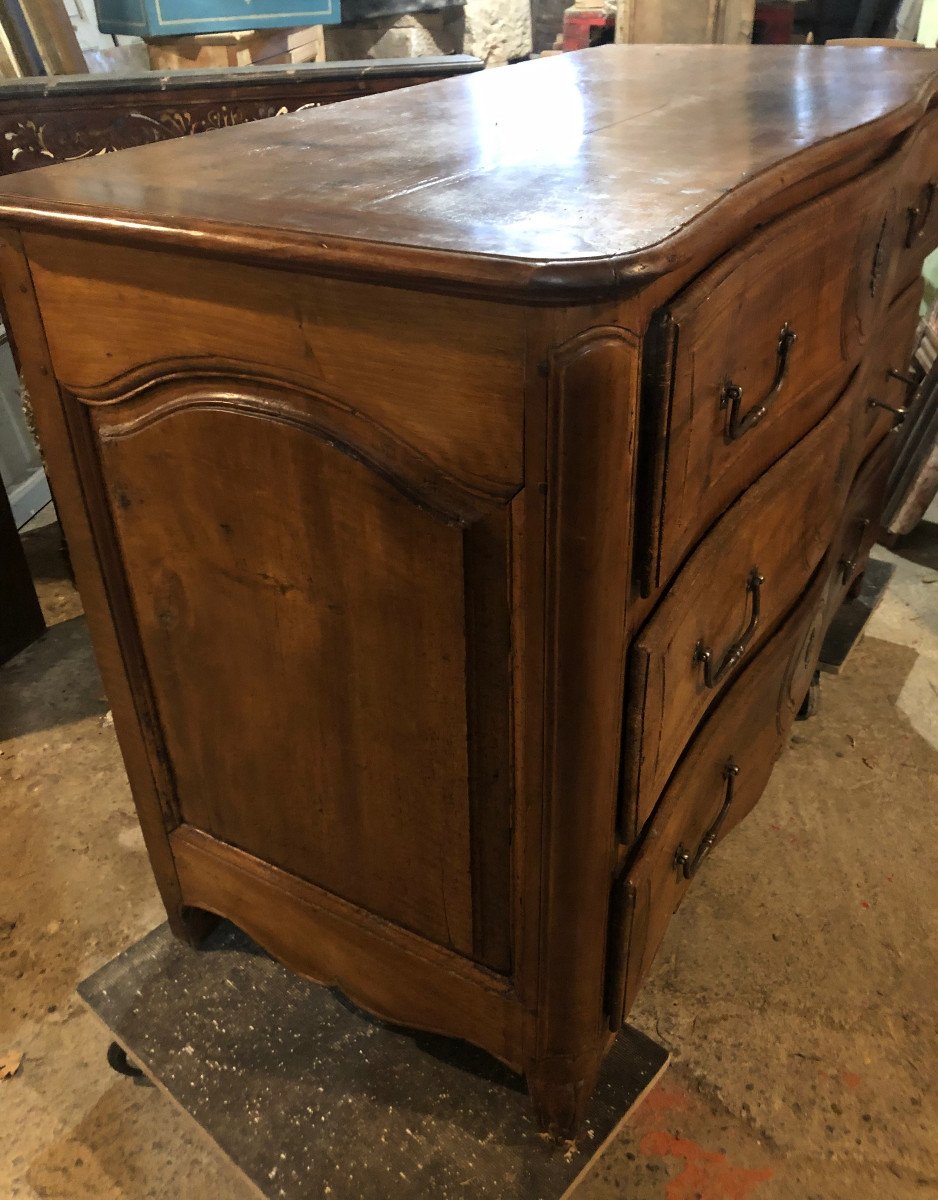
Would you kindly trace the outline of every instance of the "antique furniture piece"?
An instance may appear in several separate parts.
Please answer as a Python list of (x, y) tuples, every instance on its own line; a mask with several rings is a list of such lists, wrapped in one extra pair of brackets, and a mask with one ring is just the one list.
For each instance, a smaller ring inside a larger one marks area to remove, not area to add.
[(808, 687), (824, 627), (861, 570), (872, 542), (915, 330), (922, 256), (938, 239), (938, 54), (806, 47), (604, 47), (411, 90), (7, 179), (0, 190), (0, 272), (151, 859), (174, 931), (198, 940), (213, 912), (230, 918), (286, 963), (391, 1020), (468, 1039), (524, 1073), (543, 1122), (558, 1133), (576, 1129), (603, 1055), (633, 1001), (673, 911), (712, 848), (756, 802)]
[(480, 70), (483, 63), (471, 55), (414, 59), (215, 69), (168, 74), (94, 75), (0, 81), (0, 175), (234, 125)]
[(25, 75), (85, 73), (88, 67), (65, 6), (60, 0), (3, 0), (0, 10), (0, 78)]

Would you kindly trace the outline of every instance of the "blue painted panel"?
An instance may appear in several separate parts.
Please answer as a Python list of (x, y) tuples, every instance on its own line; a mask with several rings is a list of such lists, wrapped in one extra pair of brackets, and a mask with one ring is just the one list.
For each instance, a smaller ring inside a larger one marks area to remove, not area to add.
[(146, 37), (169, 37), (177, 35), (338, 23), (340, 19), (340, 0), (95, 0), (99, 27), (104, 33), (120, 33)]

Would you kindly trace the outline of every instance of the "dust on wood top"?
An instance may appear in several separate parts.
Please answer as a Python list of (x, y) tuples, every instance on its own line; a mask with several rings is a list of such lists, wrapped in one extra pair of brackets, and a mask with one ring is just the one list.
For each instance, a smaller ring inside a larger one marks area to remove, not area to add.
[(688, 262), (703, 226), (736, 225), (740, 234), (785, 190), (851, 156), (859, 159), (905, 132), (932, 102), (938, 86), (938, 52), (874, 48), (679, 46), (609, 46), (499, 69), (93, 159), (20, 174), (0, 186), (0, 221), (67, 229), (242, 258), (275, 261), (327, 273), (458, 291), (562, 299), (593, 297)]

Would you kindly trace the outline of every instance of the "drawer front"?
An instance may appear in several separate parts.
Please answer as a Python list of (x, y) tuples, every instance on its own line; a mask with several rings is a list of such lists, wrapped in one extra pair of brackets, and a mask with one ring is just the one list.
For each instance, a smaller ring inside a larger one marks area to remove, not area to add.
[(612, 1028), (617, 1028), (631, 1006), (675, 911), (712, 846), (752, 809), (764, 789), (793, 720), (809, 687), (822, 639), (827, 592), (839, 577), (827, 558), (800, 603), (761, 652), (729, 690), (720, 706), (708, 717), (666, 789), (636, 858), (614, 884), (610, 918), (607, 1008)]
[(913, 364), (913, 352), (923, 285), (919, 276), (892, 304), (862, 369), (866, 372), (868, 394), (865, 421), (864, 457), (900, 422), (896, 410), (905, 409), (921, 376), (921, 372)]
[(878, 537), (886, 487), (890, 472), (895, 461), (898, 442), (894, 436), (883, 437), (863, 463), (851, 488), (834, 545), (832, 554), (837, 565), (829, 595), (827, 614), (830, 619), (847, 597), (851, 586), (864, 569), (869, 555)]
[(822, 422), (758, 481), (724, 515), (692, 555), (635, 640), (630, 655), (621, 827), (624, 840), (632, 840), (649, 816), (663, 786), (704, 713), (796, 601), (830, 545), (859, 459), (860, 423), (865, 407), (864, 379), (849, 388)]
[(728, 504), (818, 421), (828, 404), (831, 391), (842, 386), (875, 326), (890, 287), (889, 275), (894, 252), (895, 170), (881, 168), (806, 206), (759, 233), (694, 283), (667, 311), (658, 315), (646, 340), (642, 438), (647, 471), (637, 547), (637, 571), (644, 596), (667, 581), (691, 545)]
[(899, 249), (895, 286), (901, 290), (920, 275), (924, 257), (938, 246), (938, 111), (927, 117), (909, 141), (900, 181), (897, 215)]

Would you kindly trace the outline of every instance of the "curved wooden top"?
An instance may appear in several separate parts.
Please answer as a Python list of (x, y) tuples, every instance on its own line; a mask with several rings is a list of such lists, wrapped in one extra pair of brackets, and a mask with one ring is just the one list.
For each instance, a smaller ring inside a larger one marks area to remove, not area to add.
[(884, 151), (917, 120), (937, 96), (938, 52), (872, 48), (677, 46), (608, 46), (481, 73), (75, 163), (19, 174), (0, 185), (0, 222), (67, 230), (309, 269), (332, 275), (545, 302), (593, 299), (682, 266), (707, 250), (704, 227), (738, 237), (778, 209), (779, 195), (814, 177), (819, 191), (832, 164)]

